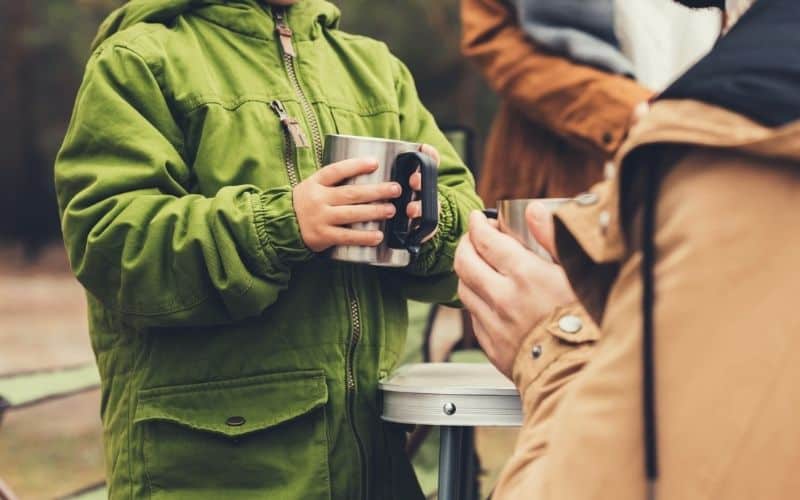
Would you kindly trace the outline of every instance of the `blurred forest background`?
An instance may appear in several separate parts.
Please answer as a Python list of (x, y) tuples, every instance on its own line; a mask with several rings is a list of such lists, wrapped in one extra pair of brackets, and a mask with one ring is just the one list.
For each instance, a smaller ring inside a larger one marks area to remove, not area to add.
[[(98, 25), (111, 9), (125, 2), (117, 0), (25, 0), (0, 2), (0, 116), (0, 242), (21, 242), (27, 255), (34, 257), (43, 246), (59, 238), (57, 214), (52, 179), (52, 164), (66, 128), (88, 54), (87, 47)], [(494, 99), (479, 77), (459, 54), (458, 48), (460, 31), (457, 0), (339, 0), (334, 2), (342, 8), (342, 29), (382, 39), (408, 64), (415, 76), (422, 99), (442, 124), (467, 126), (476, 132), (477, 144), (479, 148), (493, 113)]]
[[(111, 10), (125, 2), (117, 0), (0, 0), (0, 347), (0, 499), (4, 482), (22, 499), (54, 498), (103, 480), (98, 389), (31, 406), (13, 407), (2, 416), (4, 390), (14, 389), (15, 380), (9, 374), (72, 366), (92, 366), (93, 357), (87, 332), (85, 302), (81, 288), (70, 274), (61, 243), (52, 174), (53, 162), (65, 132), (88, 54), (88, 46), (100, 22)], [(342, 29), (382, 39), (413, 70), (422, 99), (443, 126), (465, 126), (475, 133), (474, 159), (481, 159), (481, 147), (494, 110), (495, 99), (475, 71), (459, 54), (458, 0), (334, 0), (343, 9)], [(502, 464), (514, 436), (488, 430), (478, 437), (492, 449), (482, 455), (485, 467), (496, 469)], [(424, 324), (425, 310), (416, 320)]]

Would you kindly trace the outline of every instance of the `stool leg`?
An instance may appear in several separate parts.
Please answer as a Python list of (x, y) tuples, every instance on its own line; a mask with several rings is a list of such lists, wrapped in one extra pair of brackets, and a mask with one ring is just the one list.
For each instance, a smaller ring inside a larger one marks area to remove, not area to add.
[(477, 500), (479, 493), (478, 472), (479, 464), (475, 446), (475, 428), (468, 427), (463, 430), (463, 441), (461, 457), (461, 472), (458, 476), (462, 478), (462, 483), (460, 492), (463, 500)]
[(445, 426), (440, 429), (440, 452), (439, 459), (438, 496), (439, 500), (460, 500), (460, 495), (459, 488), (463, 479), (460, 475), (461, 470), (460, 461), (462, 453), (462, 448), (464, 428), (460, 427)]

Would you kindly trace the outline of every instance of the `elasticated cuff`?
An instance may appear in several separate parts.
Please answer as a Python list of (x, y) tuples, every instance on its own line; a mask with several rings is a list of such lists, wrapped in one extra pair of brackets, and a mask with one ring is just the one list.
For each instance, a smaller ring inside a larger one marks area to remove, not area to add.
[(304, 243), (293, 206), (292, 190), (288, 187), (282, 187), (268, 190), (256, 196), (251, 197), (254, 222), (259, 241), (270, 266), (276, 269), (285, 269), (296, 263), (307, 261), (312, 258), (313, 253)]

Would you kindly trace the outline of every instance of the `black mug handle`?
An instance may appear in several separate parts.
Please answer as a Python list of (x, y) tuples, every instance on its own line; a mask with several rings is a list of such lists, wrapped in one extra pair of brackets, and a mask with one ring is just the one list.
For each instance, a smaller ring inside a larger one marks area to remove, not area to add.
[[(438, 225), (439, 208), (438, 203), (438, 168), (434, 160), (428, 155), (418, 152), (408, 152), (397, 155), (392, 170), (392, 181), (399, 183), (402, 188), (402, 195), (393, 201), (396, 209), (396, 214), (386, 225), (386, 235), (390, 248), (406, 248), (414, 258), (421, 250), (422, 240), (434, 232)], [(422, 178), (422, 185), (420, 196), (422, 207), (422, 216), (410, 222), (406, 214), (406, 207), (413, 200), (414, 192), (409, 183), (410, 177), (419, 168)]]

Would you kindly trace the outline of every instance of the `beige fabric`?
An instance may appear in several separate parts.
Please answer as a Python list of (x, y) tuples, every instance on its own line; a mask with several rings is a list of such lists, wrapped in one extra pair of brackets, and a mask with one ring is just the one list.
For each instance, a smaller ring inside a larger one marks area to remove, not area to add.
[[(665, 172), (657, 205), (656, 249), (656, 385), (661, 476), (657, 489), (659, 499), (794, 499), (800, 489), (800, 429), (795, 415), (800, 407), (800, 364), (795, 359), (800, 350), (800, 315), (796, 314), (800, 285), (800, 123), (777, 129), (765, 129), (739, 116), (694, 102), (661, 102), (633, 132), (621, 157), (646, 143), (676, 142), (694, 145), (684, 157)], [(577, 500), (592, 499), (641, 500), (645, 493), (643, 457), (641, 394), (641, 292), (637, 224), (619, 224), (636, 218), (631, 214), (619, 214), (619, 180), (598, 188), (598, 204), (571, 206), (559, 212), (559, 253), (581, 299), (595, 304), (592, 315), (602, 322), (600, 340), (574, 344), (544, 366), (525, 353), (558, 319), (551, 316), (526, 341), (514, 368), (522, 394), (526, 421), (517, 447), (496, 489), (496, 499)], [(605, 210), (614, 215), (604, 230), (597, 217)], [(632, 173), (622, 161), (621, 179)], [(634, 184), (629, 196), (635, 201), (638, 195)]]

